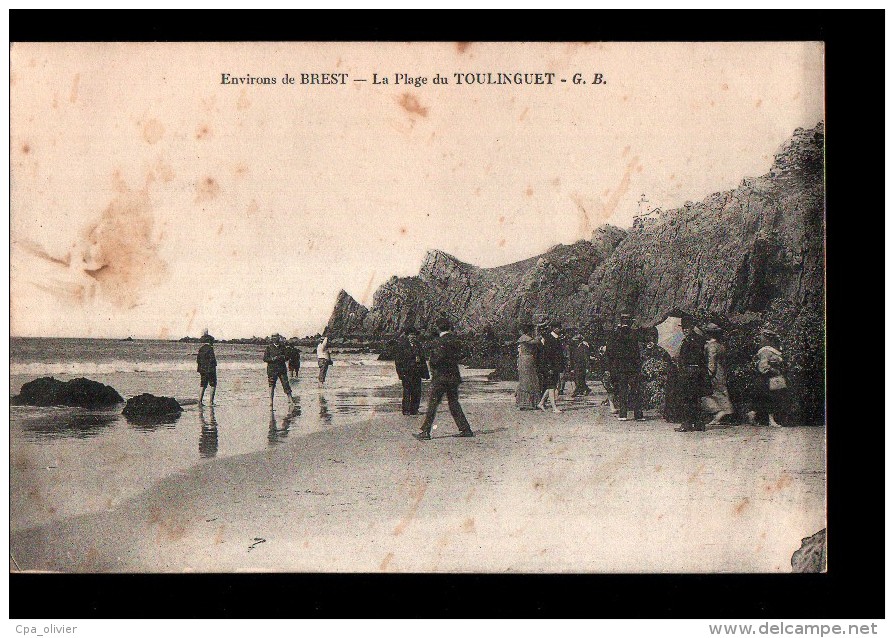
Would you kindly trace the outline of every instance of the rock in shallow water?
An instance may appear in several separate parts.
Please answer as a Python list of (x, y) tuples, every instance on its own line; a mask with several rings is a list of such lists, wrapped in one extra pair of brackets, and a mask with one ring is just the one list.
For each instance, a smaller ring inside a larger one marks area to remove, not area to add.
[(128, 399), (122, 414), (128, 418), (147, 419), (178, 415), (182, 412), (182, 408), (175, 398), (167, 397), (159, 397), (146, 393)]
[(15, 405), (48, 406), (63, 406), (89, 408), (96, 408), (109, 407), (124, 402), (123, 397), (111, 387), (85, 378), (78, 378), (65, 382), (56, 379), (52, 377), (44, 377), (23, 384), (19, 395), (11, 399), (11, 404)]

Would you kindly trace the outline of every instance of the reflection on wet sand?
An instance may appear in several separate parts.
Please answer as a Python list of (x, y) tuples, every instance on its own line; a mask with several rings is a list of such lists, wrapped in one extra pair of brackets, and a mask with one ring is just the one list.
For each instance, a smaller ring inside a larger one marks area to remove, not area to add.
[(322, 393), (319, 396), (319, 412), (320, 420), (326, 424), (330, 424), (332, 420), (332, 416), (328, 408), (328, 401)]
[(278, 426), (274, 409), (270, 411), (270, 418), (268, 432), (268, 445), (273, 446), (283, 443), (288, 436), (292, 422), (301, 415), (300, 398), (296, 397), (297, 405), (288, 410), (283, 417)]
[(89, 412), (78, 409), (64, 408), (55, 410), (50, 408), (50, 414), (45, 414), (48, 409), (44, 408), (32, 418), (27, 418), (22, 421), (22, 428), (31, 440), (66, 438), (87, 438), (99, 435), (122, 419), (121, 415), (116, 411)]
[(200, 406), (199, 413), (201, 424), (201, 428), (199, 442), (199, 453), (202, 458), (213, 458), (217, 456), (219, 444), (218, 435), (218, 428), (213, 405), (212, 405), (206, 419), (206, 415), (204, 406)]

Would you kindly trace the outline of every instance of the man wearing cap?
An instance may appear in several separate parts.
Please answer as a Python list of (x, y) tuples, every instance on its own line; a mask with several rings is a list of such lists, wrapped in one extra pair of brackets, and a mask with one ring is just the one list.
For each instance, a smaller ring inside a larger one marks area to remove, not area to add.
[(678, 357), (679, 373), (679, 391), (682, 415), (682, 425), (674, 430), (680, 432), (701, 431), (705, 430), (705, 426), (699, 423), (701, 408), (701, 397), (710, 394), (705, 352), (706, 338), (697, 325), (694, 318), (688, 315), (681, 318), (681, 327), (685, 336), (681, 344)]
[(461, 355), (460, 344), (452, 331), (452, 323), (444, 317), (435, 322), (439, 335), (431, 345), (429, 360), (432, 377), (431, 387), (427, 410), (420, 432), (413, 436), (420, 440), (430, 440), (433, 423), (439, 403), (446, 393), (450, 412), (460, 432), (459, 437), (473, 437), (474, 434), (459, 402), (458, 391), (461, 380), (458, 363)]
[(629, 408), (633, 410), (634, 418), (640, 421), (644, 420), (640, 399), (639, 384), (641, 369), (641, 362), (639, 344), (635, 333), (631, 328), (631, 315), (622, 313), (618, 326), (608, 340), (606, 350), (607, 365), (616, 388), (618, 396), (618, 420), (626, 422)]
[(415, 328), (410, 327), (406, 329), (403, 335), (396, 344), (395, 359), (396, 372), (403, 386), (402, 415), (418, 415), (422, 388), (422, 379), (429, 376), (423, 351)]
[(271, 343), (265, 348), (263, 359), (267, 364), (267, 372), (268, 382), (270, 389), (270, 407), (273, 408), (275, 388), (277, 380), (279, 380), (285, 393), (286, 393), (292, 406), (296, 406), (290, 387), (286, 365), (287, 355), (282, 336), (278, 334), (273, 334), (270, 339)]

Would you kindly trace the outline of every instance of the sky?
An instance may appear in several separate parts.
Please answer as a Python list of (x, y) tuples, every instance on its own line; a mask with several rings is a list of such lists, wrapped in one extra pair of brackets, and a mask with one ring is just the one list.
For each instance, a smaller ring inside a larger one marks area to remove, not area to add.
[[(743, 178), (767, 173), (777, 150), (798, 127), (811, 127), (823, 119), (823, 44), (819, 43), (18, 43), (11, 47), (11, 188), (10, 327), (12, 336), (175, 338), (209, 331), (220, 339), (267, 335), (301, 336), (322, 331), (341, 288), (369, 307), (376, 288), (392, 276), (416, 275), (427, 250), (437, 248), (478, 266), (491, 267), (531, 257), (556, 244), (586, 239), (604, 222), (628, 228), (644, 194), (650, 207), (673, 208), (737, 186)], [(552, 85), (456, 85), (453, 73), (555, 73)], [(347, 73), (345, 85), (300, 84), (301, 73)], [(276, 77), (277, 84), (222, 84), (221, 76)], [(394, 82), (399, 74), (430, 78), (424, 86)], [(446, 85), (430, 83), (436, 73), (449, 79)], [(373, 73), (390, 83), (373, 84)], [(297, 84), (282, 84), (287, 72)], [(575, 72), (588, 84), (574, 84)], [(600, 72), (603, 84), (590, 82)]]

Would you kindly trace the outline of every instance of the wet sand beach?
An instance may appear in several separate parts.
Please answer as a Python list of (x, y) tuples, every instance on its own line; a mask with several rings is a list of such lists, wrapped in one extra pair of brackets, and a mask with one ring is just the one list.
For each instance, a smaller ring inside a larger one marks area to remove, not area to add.
[[(825, 527), (825, 472), (824, 431), (820, 428), (718, 427), (703, 433), (681, 434), (657, 417), (645, 422), (617, 422), (600, 403), (601, 393), (566, 405), (564, 414), (516, 411), (505, 396), (465, 406), (477, 437), (460, 439), (444, 405), (439, 413), (433, 441), (421, 442), (411, 438), (423, 418), (389, 414), (302, 435), (294, 431), (288, 445), (208, 461), (164, 478), (147, 490), (108, 509), (14, 531), (11, 536), (12, 569), (75, 572), (109, 571), (138, 572), (322, 571), (351, 572), (787, 572), (800, 540)], [(258, 436), (265, 436), (269, 424), (258, 419)]]

